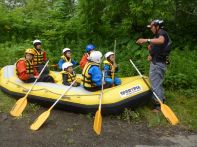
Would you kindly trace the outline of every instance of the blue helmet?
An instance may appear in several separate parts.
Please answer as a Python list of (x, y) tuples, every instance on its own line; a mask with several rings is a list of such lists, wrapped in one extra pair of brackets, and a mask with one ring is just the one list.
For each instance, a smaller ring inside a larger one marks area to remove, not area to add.
[(96, 46), (92, 44), (88, 44), (86, 47), (86, 52), (90, 52), (90, 51), (95, 49), (96, 47)]

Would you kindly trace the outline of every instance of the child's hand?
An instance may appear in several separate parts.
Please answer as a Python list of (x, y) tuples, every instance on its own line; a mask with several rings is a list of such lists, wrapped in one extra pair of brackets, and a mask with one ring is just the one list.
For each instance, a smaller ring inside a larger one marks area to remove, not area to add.
[(111, 71), (113, 74), (115, 72), (115, 68), (112, 68)]
[(34, 76), (34, 78), (39, 79), (40, 78), (39, 75), (38, 76)]
[(114, 69), (118, 67), (116, 63), (113, 64)]
[(78, 85), (76, 81), (73, 85), (73, 87), (77, 87)]

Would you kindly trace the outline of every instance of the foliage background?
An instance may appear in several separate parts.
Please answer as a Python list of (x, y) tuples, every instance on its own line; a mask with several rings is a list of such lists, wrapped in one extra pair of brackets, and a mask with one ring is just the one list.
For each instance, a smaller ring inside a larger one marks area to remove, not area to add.
[(148, 70), (149, 66), (146, 60), (148, 53), (145, 46), (139, 46), (135, 44), (135, 40), (140, 37), (150, 38), (152, 34), (145, 26), (153, 19), (159, 18), (165, 20), (165, 28), (169, 33), (173, 41), (173, 49), (171, 57), (171, 64), (166, 76), (165, 85), (170, 88), (195, 88), (197, 84), (197, 74), (196, 55), (197, 45), (196, 41), (197, 11), (197, 2), (189, 0), (168, 0), (164, 1), (152, 0), (69, 0), (0, 0), (0, 47), (2, 51), (0, 62), (1, 67), (7, 64), (13, 64), (19, 57), (23, 55), (23, 51), (27, 48), (32, 46), (32, 40), (39, 39), (43, 41), (43, 47), (47, 52), (52, 64), (56, 63), (61, 55), (61, 51), (64, 47), (68, 47), (72, 49), (75, 60), (79, 61), (84, 51), (86, 45), (91, 42), (96, 44), (98, 50), (105, 52), (113, 49), (115, 38), (117, 41), (117, 61), (120, 66), (120, 76), (128, 76), (134, 74), (134, 70), (127, 72), (131, 67), (128, 63), (129, 58), (133, 59), (142, 72), (148, 75)]

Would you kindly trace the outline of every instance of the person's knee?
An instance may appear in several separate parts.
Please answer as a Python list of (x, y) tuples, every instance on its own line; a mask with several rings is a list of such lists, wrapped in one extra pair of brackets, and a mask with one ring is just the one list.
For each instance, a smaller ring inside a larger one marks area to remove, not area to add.
[(105, 78), (105, 82), (108, 84), (112, 84), (111, 85), (113, 84), (113, 80), (109, 78)]
[(120, 85), (121, 84), (121, 80), (117, 78), (117, 80), (116, 78), (114, 82), (115, 84), (116, 85)]
[(42, 82), (47, 82), (54, 83), (55, 82), (52, 76), (48, 75), (42, 75), (39, 81)]

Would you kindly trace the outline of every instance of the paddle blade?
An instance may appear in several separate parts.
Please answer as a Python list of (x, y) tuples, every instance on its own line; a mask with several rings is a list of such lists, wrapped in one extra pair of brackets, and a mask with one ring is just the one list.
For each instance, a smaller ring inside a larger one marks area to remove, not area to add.
[(98, 110), (95, 115), (94, 124), (93, 128), (97, 135), (100, 135), (102, 123), (102, 119), (101, 112)]
[(22, 98), (21, 98), (18, 100), (17, 101), (13, 107), (10, 112), (11, 115), (16, 117), (21, 115), (25, 108), (27, 104), (27, 97), (26, 96)]
[(169, 122), (173, 125), (175, 125), (179, 123), (179, 121), (175, 114), (174, 113), (167, 105), (163, 104), (161, 104), (161, 110), (164, 115)]
[(39, 129), (40, 127), (46, 120), (49, 116), (50, 114), (50, 110), (46, 110), (48, 111), (43, 112), (33, 123), (30, 127), (31, 130), (35, 130), (34, 131)]

